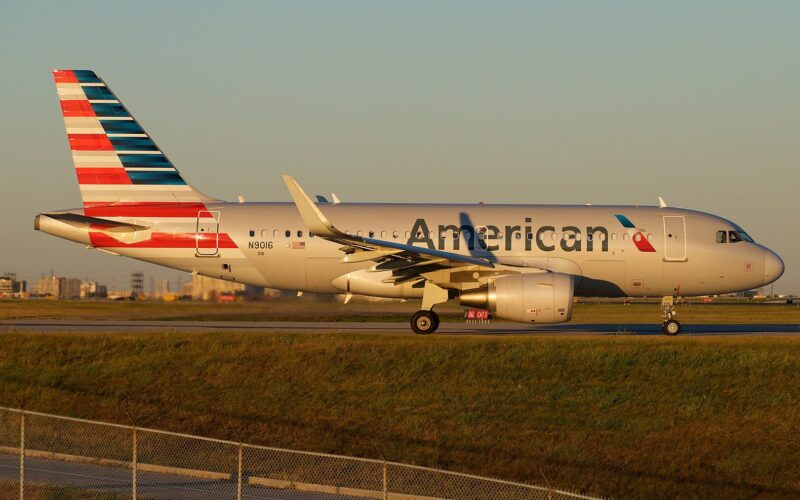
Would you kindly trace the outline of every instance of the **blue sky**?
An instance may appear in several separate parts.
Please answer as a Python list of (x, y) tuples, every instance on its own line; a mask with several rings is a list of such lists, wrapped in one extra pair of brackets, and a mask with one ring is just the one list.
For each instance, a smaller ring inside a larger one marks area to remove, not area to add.
[(51, 76), (55, 68), (92, 68), (106, 80), (190, 182), (209, 194), (226, 199), (289, 200), (278, 175), (291, 172), (312, 192), (331, 192), (351, 201), (444, 201), (522, 203), (611, 203), (654, 204), (660, 194), (671, 204), (712, 212), (731, 218), (784, 257), (788, 269), (775, 290), (800, 292), (800, 232), (797, 227), (800, 150), (800, 2), (274, 2), (1, 2), (0, 6), (0, 59), (5, 67), (0, 82), (0, 144), (3, 185), (0, 208), (5, 237), (0, 242), (0, 272), (14, 271), (31, 280), (53, 268), (59, 274), (127, 285), (127, 273), (136, 268), (174, 281), (176, 272), (100, 254), (31, 230), (35, 213), (81, 205)]

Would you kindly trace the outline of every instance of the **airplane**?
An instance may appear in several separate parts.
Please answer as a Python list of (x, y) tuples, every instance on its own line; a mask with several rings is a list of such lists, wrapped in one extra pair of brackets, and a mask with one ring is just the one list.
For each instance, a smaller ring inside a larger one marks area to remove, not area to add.
[(761, 287), (777, 280), (784, 271), (784, 263), (776, 253), (753, 240), (740, 226), (716, 215), (668, 206), (661, 198), (658, 206), (342, 203), (334, 194), (332, 203), (320, 195), (315, 202), (291, 176), (282, 176), (293, 202), (227, 202), (207, 196), (191, 186), (103, 80), (90, 70), (55, 70), (54, 77), (83, 203), (82, 207), (38, 214), (34, 229), (106, 252), (218, 279), (283, 290), (421, 300), (421, 307), (410, 319), (411, 330), (420, 335), (436, 332), (440, 322), (434, 307), (455, 298), (465, 307), (491, 311), (493, 317), (534, 325), (563, 323), (571, 320), (574, 297), (662, 297), (663, 333), (676, 336), (681, 330), (675, 311), (676, 297), (723, 294)]

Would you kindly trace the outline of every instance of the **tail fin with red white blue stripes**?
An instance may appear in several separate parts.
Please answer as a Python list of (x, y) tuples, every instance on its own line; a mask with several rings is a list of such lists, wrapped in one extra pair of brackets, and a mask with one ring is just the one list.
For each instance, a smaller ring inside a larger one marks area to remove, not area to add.
[(169, 205), (196, 206), (215, 200), (197, 191), (184, 180), (175, 167), (110, 89), (92, 70), (55, 70), (54, 77), (67, 132), (69, 144), (85, 209), (131, 205)]

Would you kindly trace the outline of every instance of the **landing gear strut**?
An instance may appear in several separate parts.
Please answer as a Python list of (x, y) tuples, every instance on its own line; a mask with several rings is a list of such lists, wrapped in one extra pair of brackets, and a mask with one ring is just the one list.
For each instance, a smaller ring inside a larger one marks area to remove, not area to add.
[(417, 334), (430, 334), (436, 331), (440, 322), (439, 317), (433, 310), (420, 310), (413, 315), (410, 322), (412, 330)]
[(430, 334), (436, 331), (440, 323), (439, 316), (433, 311), (433, 307), (437, 304), (442, 303), (447, 301), (449, 297), (448, 291), (436, 285), (430, 281), (425, 281), (421, 309), (412, 316), (410, 322), (412, 330), (417, 334)]
[(666, 296), (662, 298), (661, 304), (664, 321), (662, 324), (662, 330), (664, 334), (672, 336), (678, 335), (681, 330), (681, 324), (673, 318), (677, 314), (675, 310), (675, 299), (671, 296)]

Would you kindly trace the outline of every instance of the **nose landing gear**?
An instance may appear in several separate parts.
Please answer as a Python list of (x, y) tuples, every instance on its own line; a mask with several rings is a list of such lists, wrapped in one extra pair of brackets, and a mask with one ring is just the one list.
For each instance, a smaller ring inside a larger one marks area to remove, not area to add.
[(662, 324), (662, 330), (664, 334), (672, 336), (678, 335), (681, 330), (681, 323), (673, 318), (677, 314), (675, 310), (675, 299), (671, 296), (664, 296), (662, 299), (661, 304), (664, 321)]

